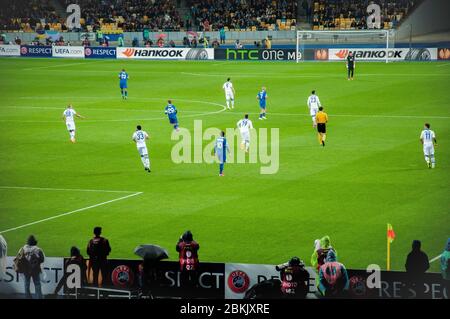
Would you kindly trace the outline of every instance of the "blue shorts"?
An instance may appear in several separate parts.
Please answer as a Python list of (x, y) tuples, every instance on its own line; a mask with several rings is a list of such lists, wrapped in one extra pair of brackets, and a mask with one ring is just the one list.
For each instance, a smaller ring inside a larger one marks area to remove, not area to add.
[(126, 89), (127, 87), (127, 83), (120, 83), (120, 89)]
[(266, 104), (262, 105), (260, 103), (260, 108), (262, 109), (266, 109)]
[(177, 118), (169, 118), (170, 125), (171, 124), (177, 124), (178, 123)]

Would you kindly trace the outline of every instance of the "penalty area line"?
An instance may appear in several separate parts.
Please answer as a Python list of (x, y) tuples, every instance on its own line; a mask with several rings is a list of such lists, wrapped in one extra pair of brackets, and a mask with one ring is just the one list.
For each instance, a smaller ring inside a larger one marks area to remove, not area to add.
[(115, 193), (137, 193), (139, 192), (133, 191), (112, 190), (91, 189), (76, 189), (56, 188), (50, 188), (36, 187), (16, 186), (0, 186), (0, 189), (14, 189), (31, 190), (52, 191), (68, 191), (89, 192), (94, 192)]
[(84, 211), (101, 206), (109, 204), (115, 202), (123, 200), (136, 196), (140, 195), (144, 192), (137, 192), (132, 194), (124, 196), (111, 200), (103, 202), (82, 208), (67, 212), (50, 217), (32, 222), (26, 224), (11, 228), (0, 231), (0, 235), (1, 234), (9, 232), (41, 223), (51, 220), (59, 218), (76, 213)]

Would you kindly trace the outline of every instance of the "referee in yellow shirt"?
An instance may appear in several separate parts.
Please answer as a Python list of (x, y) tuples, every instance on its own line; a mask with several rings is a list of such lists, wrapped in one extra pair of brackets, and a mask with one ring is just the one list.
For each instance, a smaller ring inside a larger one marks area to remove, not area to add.
[(319, 107), (319, 111), (316, 115), (316, 119), (318, 134), (319, 143), (323, 146), (325, 146), (326, 134), (326, 124), (328, 121), (328, 115), (324, 112), (323, 111), (323, 107)]

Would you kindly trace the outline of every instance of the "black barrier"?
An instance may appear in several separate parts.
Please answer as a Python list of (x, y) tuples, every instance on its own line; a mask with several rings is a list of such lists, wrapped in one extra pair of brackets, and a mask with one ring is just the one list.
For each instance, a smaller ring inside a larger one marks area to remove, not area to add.
[[(155, 276), (150, 288), (145, 286), (142, 268), (143, 262), (139, 260), (115, 260), (108, 260), (108, 272), (106, 280), (100, 280), (101, 287), (132, 291), (144, 290), (148, 288), (152, 296), (158, 298), (200, 298), (225, 299), (225, 263), (201, 263), (197, 277), (196, 285), (186, 287), (178, 262), (165, 261), (159, 262), (155, 270)], [(348, 293), (345, 297), (357, 299), (449, 299), (449, 291), (450, 281), (443, 280), (442, 276), (438, 273), (426, 273), (420, 278), (411, 278), (408, 273), (393, 271), (382, 271), (378, 273), (368, 272), (364, 270), (355, 270), (349, 269), (348, 274), (350, 282)], [(64, 294), (73, 293), (74, 290), (69, 287), (71, 279), (64, 278)], [(88, 285), (92, 285), (92, 270), (87, 266)], [(64, 270), (67, 274), (67, 258)], [(371, 288), (371, 284), (378, 285)]]
[[(136, 290), (149, 290), (153, 297), (162, 298), (187, 297), (186, 292), (190, 298), (203, 298), (224, 299), (225, 293), (225, 264), (221, 263), (201, 263), (198, 271), (196, 284), (187, 287), (183, 280), (183, 276), (178, 262), (163, 261), (159, 262), (155, 268), (155, 277), (151, 284), (151, 287), (146, 287), (145, 280), (142, 270), (143, 262), (138, 260), (108, 260), (108, 277), (99, 281), (103, 288), (109, 288), (135, 291)], [(92, 285), (93, 279), (92, 274), (92, 270), (89, 266), (89, 261), (86, 261), (87, 271), (88, 285)], [(67, 286), (67, 279), (64, 285), (64, 293), (73, 293), (73, 289)], [(65, 273), (67, 268), (65, 261)]]
[(349, 291), (349, 298), (356, 298), (379, 299), (449, 299), (449, 292), (450, 282), (443, 279), (440, 273), (426, 273), (422, 276), (412, 278), (410, 274), (404, 272), (390, 271), (381, 271), (380, 276), (380, 284), (379, 288), (369, 288), (368, 285), (376, 282), (376, 276), (363, 270), (348, 270), (348, 274), (350, 282)]

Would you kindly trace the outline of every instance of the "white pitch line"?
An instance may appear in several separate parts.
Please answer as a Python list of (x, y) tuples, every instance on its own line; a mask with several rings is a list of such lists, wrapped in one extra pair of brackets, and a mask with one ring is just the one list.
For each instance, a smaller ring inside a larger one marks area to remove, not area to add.
[(432, 263), (437, 260), (440, 259), (441, 255), (439, 255), (429, 261), (429, 263)]
[(68, 212), (57, 215), (47, 218), (36, 221), (19, 226), (0, 231), (0, 235), (1, 234), (19, 229), (31, 226), (40, 223), (55, 219), (72, 214), (83, 211), (87, 210), (111, 203), (122, 200), (142, 194), (144, 192), (138, 192), (136, 193), (135, 193), (118, 198), (100, 203), (86, 207), (78, 209)]
[(0, 189), (16, 189), (31, 190), (52, 191), (69, 191), (90, 192), (94, 192), (115, 193), (138, 193), (135, 191), (131, 191), (113, 190), (83, 189), (76, 189), (56, 188), (50, 188), (36, 187), (16, 186), (0, 186)]
[(71, 66), (76, 65), (85, 64), (89, 64), (101, 62), (103, 60), (95, 60), (97, 61), (85, 62), (68, 63), (62, 64), (56, 64), (54, 65), (37, 67), (29, 68), (22, 69), (22, 71), (29, 71), (39, 69), (45, 69), (59, 67)]

